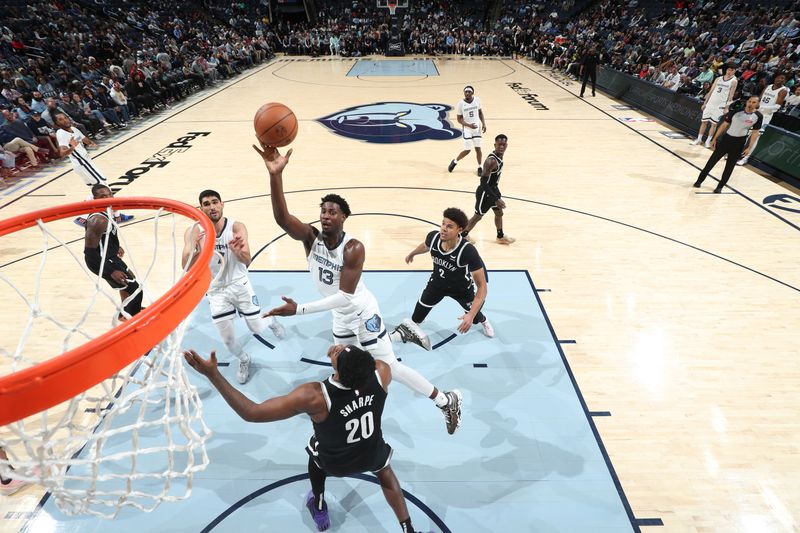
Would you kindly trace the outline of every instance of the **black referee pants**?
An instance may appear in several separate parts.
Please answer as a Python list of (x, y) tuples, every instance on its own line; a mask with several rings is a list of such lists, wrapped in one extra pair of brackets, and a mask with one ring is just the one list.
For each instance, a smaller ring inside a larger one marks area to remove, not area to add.
[(717, 143), (715, 149), (700, 174), (695, 185), (699, 187), (708, 175), (712, 168), (727, 154), (727, 160), (719, 184), (715, 190), (720, 192), (730, 178), (737, 161), (741, 157), (747, 138), (746, 136), (740, 137), (734, 137), (724, 133)]
[(595, 94), (595, 88), (597, 75), (596, 68), (584, 68), (582, 79), (582, 83), (580, 95), (582, 97), (584, 94), (587, 82), (590, 77), (591, 79), (592, 96), (596, 95)]

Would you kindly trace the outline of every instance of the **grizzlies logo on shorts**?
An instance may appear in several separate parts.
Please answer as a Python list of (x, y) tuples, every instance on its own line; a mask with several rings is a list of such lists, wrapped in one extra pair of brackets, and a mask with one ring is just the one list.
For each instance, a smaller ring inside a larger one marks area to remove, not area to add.
[(365, 321), (365, 326), (367, 331), (371, 332), (376, 333), (380, 332), (381, 328), (381, 317), (375, 313), (372, 317)]

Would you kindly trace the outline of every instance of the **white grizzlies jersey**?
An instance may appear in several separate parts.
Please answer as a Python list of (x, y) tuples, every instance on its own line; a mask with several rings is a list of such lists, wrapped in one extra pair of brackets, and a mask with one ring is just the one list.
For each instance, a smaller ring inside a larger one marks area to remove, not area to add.
[[(338, 292), (340, 288), (340, 280), (344, 262), (343, 257), (345, 245), (353, 238), (343, 233), (342, 239), (334, 249), (328, 249), (320, 232), (313, 243), (308, 258), (308, 265), (309, 271), (320, 293), (324, 296), (329, 296)], [(368, 299), (369, 292), (362, 279), (359, 279), (353, 298), (347, 307), (334, 310), (336, 313), (349, 314), (356, 312), (363, 307)]]
[(236, 281), (247, 277), (247, 266), (239, 260), (237, 256), (230, 250), (228, 244), (234, 237), (233, 227), (236, 221), (229, 218), (225, 218), (223, 229), (216, 237), (215, 246), (215, 251), (223, 257), (223, 272), (217, 277), (220, 267), (220, 261), (216, 254), (212, 256), (211, 265), (212, 278), (211, 289), (220, 289), (230, 285)]
[(778, 110), (777, 103), (778, 98), (781, 92), (789, 90), (783, 86), (777, 89), (773, 89), (774, 85), (769, 85), (764, 91), (760, 100), (760, 105), (759, 110), (765, 117), (770, 116)]
[(479, 125), (479, 112), (481, 108), (480, 103), (480, 98), (474, 95), (472, 102), (468, 103), (463, 99), (458, 102), (456, 111), (457, 115), (461, 115), (466, 123)]
[(722, 106), (724, 106), (727, 102), (734, 84), (737, 79), (734, 75), (728, 80), (724, 80), (724, 76), (718, 77), (712, 94), (709, 100), (710, 102), (714, 102)]

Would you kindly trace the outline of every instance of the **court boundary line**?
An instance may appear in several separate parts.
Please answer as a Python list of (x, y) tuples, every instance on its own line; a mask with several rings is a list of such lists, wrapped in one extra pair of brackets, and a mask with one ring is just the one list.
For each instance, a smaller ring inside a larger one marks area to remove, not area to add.
[(632, 528), (635, 533), (642, 533), (637, 520), (604, 444), (601, 436), (593, 420), (583, 395), (553, 326), (531, 276), (530, 272), (526, 269), (523, 271), (529, 283), (537, 305), (538, 305), (552, 337), (553, 342), (557, 348), (566, 371), (573, 386), (575, 393), (579, 400), (585, 417), (592, 432), (615, 487), (628, 517)]
[[(701, 172), (702, 168), (682, 156), (671, 149), (644, 134), (627, 123), (620, 121), (608, 112), (587, 100), (578, 96), (570, 90), (515, 58), (513, 61), (545, 80), (551, 83), (569, 94), (610, 118), (616, 123), (625, 127), (697, 170)], [(800, 231), (800, 226), (771, 211), (757, 201), (727, 183), (726, 187), (752, 204), (798, 231)], [(644, 111), (639, 109), (633, 109), (636, 111), (652, 117), (657, 124), (659, 121)], [(709, 177), (719, 182), (719, 178), (709, 172)], [(621, 101), (610, 96), (611, 101)]]

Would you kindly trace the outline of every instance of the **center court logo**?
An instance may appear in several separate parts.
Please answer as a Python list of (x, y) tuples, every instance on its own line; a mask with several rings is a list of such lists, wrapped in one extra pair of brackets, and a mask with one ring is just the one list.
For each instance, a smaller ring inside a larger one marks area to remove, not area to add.
[(349, 138), (374, 143), (401, 143), (428, 140), (449, 140), (460, 136), (461, 132), (452, 127), (447, 119), (447, 112), (453, 108), (444, 104), (421, 104), (406, 102), (382, 102), (352, 107), (317, 120), (335, 133)]

